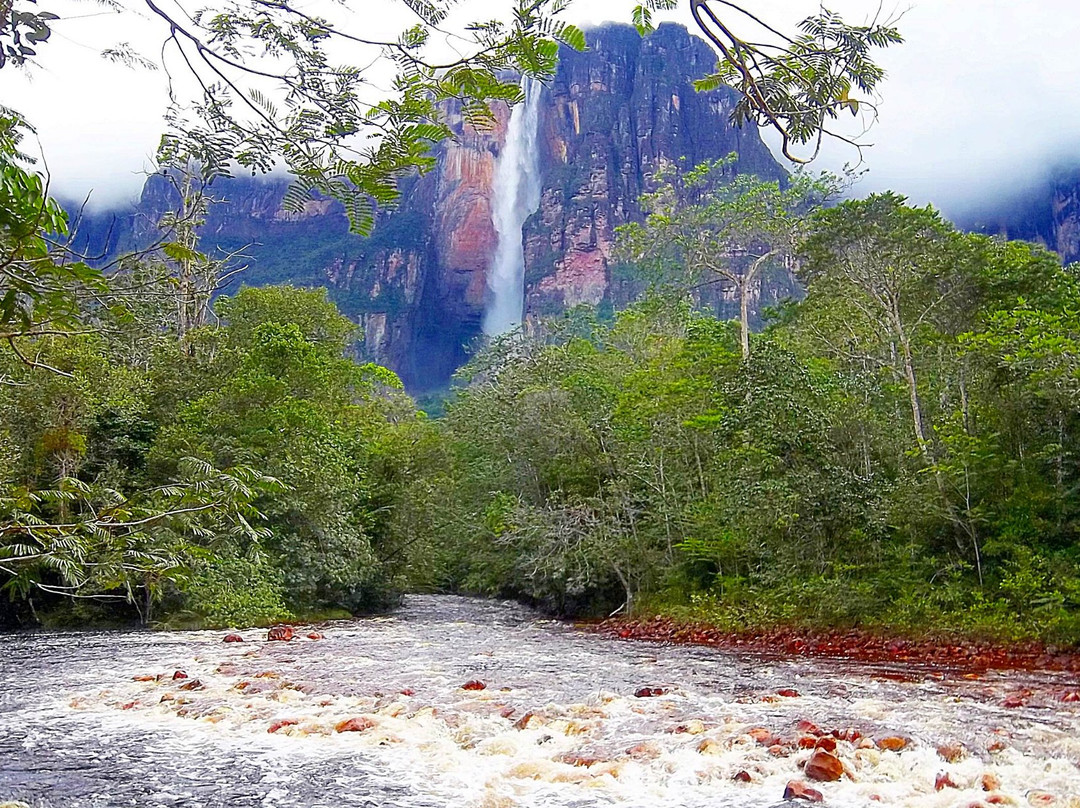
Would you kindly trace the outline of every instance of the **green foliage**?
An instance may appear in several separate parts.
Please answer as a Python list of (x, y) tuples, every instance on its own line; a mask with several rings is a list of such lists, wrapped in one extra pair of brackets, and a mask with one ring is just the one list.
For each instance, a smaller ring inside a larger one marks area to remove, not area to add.
[[(886, 74), (871, 58), (871, 51), (902, 42), (900, 34), (889, 22), (855, 26), (845, 23), (837, 13), (824, 9), (802, 21), (793, 35), (783, 34), (740, 5), (728, 2), (715, 3), (723, 9), (718, 16), (708, 0), (691, 0), (691, 10), (696, 23), (721, 54), (716, 72), (696, 82), (699, 90), (709, 90), (726, 83), (743, 94), (731, 115), (737, 125), (750, 121), (775, 130), (781, 137), (783, 154), (794, 162), (808, 162), (818, 155), (824, 135), (831, 135), (830, 123), (844, 113), (857, 115), (864, 110), (874, 111), (873, 93)], [(749, 37), (734, 33), (740, 27), (727, 18), (737, 16), (741, 24), (751, 23), (760, 30)], [(810, 143), (813, 147), (808, 159), (794, 155), (791, 147)], [(755, 41), (763, 34), (774, 42), (765, 45)]]
[(79, 325), (79, 300), (86, 292), (101, 292), (104, 286), (101, 273), (78, 261), (57, 262), (50, 253), (49, 235), (66, 235), (68, 228), (66, 216), (57, 202), (49, 197), (46, 180), (41, 174), (26, 170), (17, 148), (27, 126), (18, 116), (0, 106), (0, 264), (5, 268), (3, 283), (0, 287), (0, 334), (17, 352), (16, 338), (29, 334), (55, 333)]
[[(776, 217), (758, 216), (760, 199), (784, 193), (758, 182), (730, 195), (727, 184), (693, 186), (710, 168), (678, 185), (660, 186), (648, 223), (622, 232), (653, 264), (678, 276), (684, 247), (676, 238), (661, 247), (657, 233), (682, 233), (680, 217), (711, 205), (754, 211), (757, 222), (774, 222), (779, 236), (791, 239), (807, 294), (741, 351), (740, 331), (658, 284), (658, 293), (605, 320), (577, 312), (530, 336), (497, 341), (467, 366), (445, 416), (430, 427), (440, 448), (422, 463), (413, 505), (427, 515), (409, 523), (429, 543), (437, 584), (486, 594), (518, 595), (564, 613), (608, 613), (614, 608), (666, 610), (729, 625), (803, 623), (1080, 641), (1080, 302), (1073, 268), (1062, 268), (1045, 250), (958, 233), (934, 211), (885, 194), (806, 216), (806, 208), (777, 206)], [(685, 227), (685, 242), (696, 249), (695, 228)]]
[(216, 555), (196, 562), (184, 587), (186, 609), (198, 616), (200, 625), (219, 628), (233, 626), (264, 625), (289, 619), (293, 617), (283, 604), (281, 573), (260, 555), (253, 559), (234, 555)]

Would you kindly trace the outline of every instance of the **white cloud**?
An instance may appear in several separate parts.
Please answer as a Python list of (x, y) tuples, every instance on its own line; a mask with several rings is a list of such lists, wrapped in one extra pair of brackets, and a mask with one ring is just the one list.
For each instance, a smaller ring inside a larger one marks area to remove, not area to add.
[[(907, 42), (886, 52), (881, 60), (890, 72), (884, 87), (880, 121), (868, 137), (875, 145), (865, 153), (870, 172), (859, 187), (860, 192), (892, 188), (919, 202), (932, 201), (949, 211), (996, 198), (1035, 182), (1050, 163), (1080, 156), (1080, 111), (1074, 77), (1080, 74), (1080, 10), (1063, 0), (925, 0), (907, 10), (900, 26)], [(145, 18), (127, 14), (121, 17), (97, 16), (58, 23), (56, 38), (42, 49), (42, 68), (34, 71), (33, 81), (5, 69), (4, 103), (23, 111), (36, 125), (57, 188), (67, 196), (82, 197), (93, 187), (98, 204), (136, 195), (158, 140), (166, 102), (165, 77), (161, 72), (134, 71), (104, 62), (95, 51), (113, 42), (160, 43), (162, 30)], [(629, 19), (631, 0), (579, 0), (569, 16), (581, 25)], [(818, 7), (812, 0), (752, 0), (755, 12), (788, 26)], [(861, 20), (878, 10), (873, 0), (837, 0), (829, 5), (853, 20)], [(505, 6), (497, 0), (464, 0), (459, 16), (477, 18), (495, 15)], [(370, 14), (371, 0), (365, 0), (361, 22), (396, 26), (393, 14)], [(836, 168), (852, 156), (849, 150), (829, 149), (819, 165)], [(663, 16), (692, 26), (686, 6)], [(101, 8), (81, 2), (72, 14), (95, 14)], [(157, 56), (157, 43), (143, 49), (148, 56)]]

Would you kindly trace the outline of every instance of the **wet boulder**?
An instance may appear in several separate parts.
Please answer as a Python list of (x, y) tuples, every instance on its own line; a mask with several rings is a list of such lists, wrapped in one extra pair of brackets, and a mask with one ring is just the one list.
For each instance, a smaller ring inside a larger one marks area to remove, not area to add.
[(296, 719), (280, 719), (272, 722), (266, 732), (273, 734), (284, 728), (297, 725), (300, 722)]
[(1051, 806), (1059, 804), (1057, 797), (1049, 792), (1033, 790), (1026, 793), (1026, 798), (1029, 805), (1036, 806)]
[(295, 632), (291, 626), (283, 625), (273, 626), (268, 632), (267, 637), (267, 641), (292, 641)]
[(813, 780), (826, 782), (839, 780), (844, 775), (844, 767), (842, 761), (833, 754), (822, 749), (818, 749), (808, 759), (805, 766), (804, 772), (807, 777)]
[(744, 783), (749, 783), (753, 782), (753, 778), (746, 770), (741, 770), (732, 777), (733, 782)]
[(686, 722), (675, 726), (669, 731), (675, 734), (684, 734), (697, 735), (702, 734), (707, 730), (704, 722), (699, 719), (691, 719)]
[(471, 680), (464, 683), (460, 688), (467, 691), (481, 691), (486, 689), (487, 685), (483, 681), (477, 680)]
[(886, 736), (877, 739), (876, 744), (879, 749), (890, 751), (898, 752), (904, 749), (908, 744), (908, 740), (900, 736)]
[(638, 698), (656, 697), (665, 695), (667, 691), (661, 687), (646, 686), (635, 691), (634, 696)]
[(823, 802), (824, 798), (821, 792), (809, 786), (805, 783), (799, 780), (793, 780), (788, 782), (783, 795), (785, 800), (802, 800), (810, 802), (819, 803)]
[(527, 712), (517, 720), (513, 725), (514, 729), (523, 730), (540, 726), (544, 723), (542, 719), (531, 712)]
[(338, 723), (335, 727), (335, 731), (339, 733), (350, 732), (363, 732), (376, 726), (376, 724), (372, 719), (362, 716), (348, 719)]
[(777, 744), (780, 740), (776, 735), (766, 728), (762, 727), (755, 727), (748, 730), (746, 734), (759, 744), (766, 747), (770, 747)]
[(243, 637), (238, 634), (232, 633), (224, 636), (223, 642), (228, 643), (235, 643), (244, 642)]
[(188, 674), (184, 671), (180, 670), (176, 670), (173, 675), (172, 678), (174, 681), (188, 678)]
[(949, 743), (939, 745), (936, 750), (939, 756), (944, 760), (950, 763), (956, 763), (966, 757), (967, 751), (963, 745), (958, 743)]
[(939, 772), (935, 779), (935, 791), (941, 791), (947, 788), (959, 789), (960, 785), (955, 782), (949, 773), (945, 772)]

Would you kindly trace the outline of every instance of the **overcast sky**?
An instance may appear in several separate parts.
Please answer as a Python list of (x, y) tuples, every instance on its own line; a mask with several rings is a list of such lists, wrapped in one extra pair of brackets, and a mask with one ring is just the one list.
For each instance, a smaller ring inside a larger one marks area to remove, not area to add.
[[(880, 119), (867, 138), (875, 144), (865, 155), (868, 172), (857, 193), (889, 188), (956, 214), (966, 205), (983, 205), (1034, 184), (1054, 165), (1080, 162), (1080, 9), (1065, 0), (915, 0), (910, 5), (886, 6), (883, 13), (904, 12), (899, 24), (906, 41), (879, 56), (890, 75), (883, 87)], [(118, 16), (87, 0), (41, 0), (39, 8), (58, 10), (65, 19), (56, 24), (54, 39), (41, 48), (40, 65), (24, 75), (6, 67), (0, 77), (0, 102), (21, 111), (36, 125), (56, 190), (66, 197), (83, 197), (92, 190), (97, 205), (112, 204), (136, 196), (160, 135), (167, 95), (164, 74), (110, 65), (99, 54), (102, 47), (129, 40), (151, 59), (159, 58), (162, 29), (129, 11)], [(628, 21), (632, 3), (621, 0), (575, 0), (568, 19), (586, 26), (609, 20)], [(786, 28), (818, 7), (810, 0), (749, 0), (754, 11)], [(397, 25), (384, 0), (345, 0), (368, 31), (376, 19), (393, 27)], [(860, 23), (878, 11), (872, 0), (835, 0), (827, 6)], [(491, 17), (500, 6), (498, 0), (461, 0), (463, 11), (470, 19)], [(819, 161), (820, 167), (835, 169), (854, 156), (846, 149), (832, 151)], [(692, 26), (686, 4), (665, 17)]]

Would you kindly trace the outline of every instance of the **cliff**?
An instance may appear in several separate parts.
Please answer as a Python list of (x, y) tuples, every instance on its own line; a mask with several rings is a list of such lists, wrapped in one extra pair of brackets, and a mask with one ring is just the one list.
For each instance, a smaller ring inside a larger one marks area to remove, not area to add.
[[(214, 188), (223, 203), (214, 207), (202, 232), (204, 249), (236, 250), (247, 245), (250, 267), (242, 279), (248, 284), (285, 283), (327, 286), (338, 305), (364, 327), (366, 354), (396, 370), (414, 393), (441, 387), (467, 358), (470, 344), (479, 337), (486, 294), (486, 273), (497, 242), (491, 215), (492, 183), (510, 112), (502, 105), (495, 110), (497, 125), (479, 132), (464, 124), (458, 107), (449, 103), (444, 110), (457, 138), (436, 148), (437, 166), (426, 175), (405, 182), (400, 208), (380, 214), (374, 234), (365, 240), (350, 235), (341, 207), (328, 201), (312, 202), (302, 214), (285, 213), (280, 206), (287, 182), (236, 179)], [(630, 26), (610, 25), (588, 32), (586, 52), (563, 51), (557, 73), (542, 91), (540, 125), (542, 180), (541, 204), (524, 226), (526, 319), (560, 311), (577, 304), (625, 304), (629, 291), (612, 276), (611, 256), (616, 226), (641, 216), (637, 200), (649, 187), (651, 175), (664, 161), (692, 165), (738, 152), (738, 169), (777, 179), (784, 174), (754, 129), (737, 130), (728, 122), (736, 94), (726, 88), (697, 94), (691, 83), (712, 69), (716, 58), (707, 45), (680, 26), (666, 24), (644, 39)], [(166, 181), (151, 176), (135, 214), (110, 237), (116, 243), (133, 240), (171, 204)], [(765, 280), (756, 309), (788, 296), (795, 287), (788, 276)], [(735, 302), (721, 290), (705, 302), (724, 316), (736, 315)]]
[(996, 200), (980, 209), (954, 217), (958, 226), (968, 230), (1039, 243), (1058, 253), (1066, 264), (1080, 261), (1080, 168), (1059, 167), (1032, 188), (1021, 194)]

